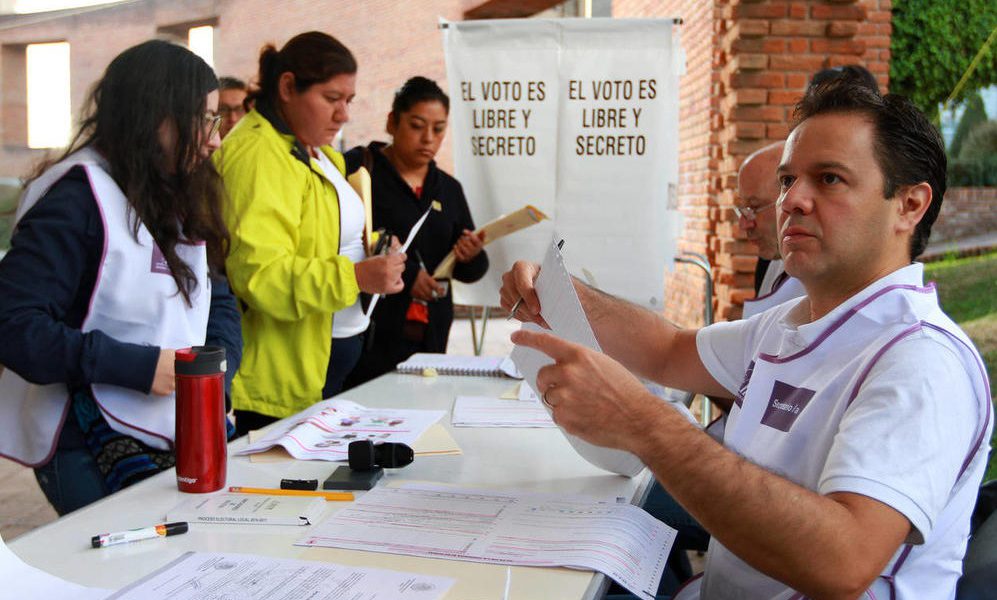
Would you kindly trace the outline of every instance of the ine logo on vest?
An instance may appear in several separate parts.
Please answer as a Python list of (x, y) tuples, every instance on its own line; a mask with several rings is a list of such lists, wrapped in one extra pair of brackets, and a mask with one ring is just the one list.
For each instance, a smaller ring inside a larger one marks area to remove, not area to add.
[(773, 390), (768, 405), (762, 418), (761, 423), (787, 433), (799, 415), (805, 408), (816, 392), (813, 390), (795, 387), (777, 380), (774, 383)]
[(153, 245), (150, 272), (170, 275), (171, 271), (163, 253), (155, 242)]

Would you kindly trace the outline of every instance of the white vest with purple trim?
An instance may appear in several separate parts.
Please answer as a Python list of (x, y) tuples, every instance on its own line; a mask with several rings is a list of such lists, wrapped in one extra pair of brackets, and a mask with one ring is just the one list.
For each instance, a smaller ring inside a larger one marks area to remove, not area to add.
[[(99, 330), (118, 341), (174, 349), (204, 344), (210, 301), (205, 244), (177, 244), (176, 253), (193, 271), (198, 283), (191, 295), (192, 306), (187, 306), (160, 251), (146, 227), (140, 222), (136, 241), (127, 199), (108, 173), (105, 160), (95, 151), (87, 146), (51, 168), (27, 187), (16, 214), (18, 220), (60, 179), (73, 167), (79, 165), (85, 169), (103, 222), (104, 246), (88, 311), (81, 327), (82, 332)], [(68, 391), (65, 384), (33, 385), (7, 368), (0, 376), (0, 419), (4, 432), (0, 439), (0, 454), (29, 466), (38, 466), (50, 460), (69, 405)], [(110, 428), (134, 437), (155, 448), (169, 449), (175, 437), (175, 403), (173, 395), (159, 396), (111, 385), (91, 384), (94, 397)]]
[(783, 262), (779, 260), (773, 260), (769, 264), (757, 297), (751, 300), (745, 300), (743, 306), (743, 318), (748, 318), (783, 303), (806, 295), (806, 291), (801, 282), (797, 279), (788, 275), (783, 269)]
[[(860, 388), (869, 369), (889, 347), (925, 326), (946, 336), (972, 378), (979, 406), (981, 430), (974, 433), (975, 446), (967, 449), (967, 459), (948, 503), (934, 524), (933, 531), (948, 531), (953, 527), (964, 527), (968, 537), (968, 520), (965, 507), (972, 511), (986, 454), (987, 440), (983, 439), (990, 424), (990, 398), (983, 364), (969, 339), (939, 308), (934, 288), (911, 285), (884, 286), (829, 325), (816, 340), (801, 350), (796, 346), (779, 348), (779, 356), (759, 354), (748, 368), (744, 386), (728, 417), (723, 444), (747, 459), (809, 489), (816, 490), (839, 425), (848, 406)], [(676, 600), (711, 599), (753, 599), (796, 600), (804, 596), (752, 568), (713, 538), (710, 543), (704, 577), (690, 582), (676, 596)], [(928, 596), (896, 594), (905, 567), (916, 570), (921, 546), (903, 545), (862, 598), (909, 600)], [(980, 451), (985, 458), (974, 462), (975, 473), (964, 470)], [(976, 477), (970, 482), (966, 474)]]

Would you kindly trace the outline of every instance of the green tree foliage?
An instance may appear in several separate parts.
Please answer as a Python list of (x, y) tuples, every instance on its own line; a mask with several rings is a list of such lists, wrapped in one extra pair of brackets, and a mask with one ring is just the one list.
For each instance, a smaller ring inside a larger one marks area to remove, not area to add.
[[(908, 96), (923, 112), (937, 120), (938, 105), (946, 100), (977, 53), (997, 25), (997, 4), (992, 0), (894, 0), (892, 7), (892, 23), (890, 91)], [(988, 53), (983, 56), (956, 101), (961, 101), (971, 92), (997, 82), (997, 49), (992, 44)]]
[(987, 121), (987, 116), (982, 98), (978, 92), (969, 96), (965, 103), (965, 109), (958, 123), (948, 151), (949, 156), (954, 157), (958, 157), (965, 141), (972, 131), (981, 124)]
[(971, 131), (961, 149), (960, 158), (967, 159), (981, 159), (989, 157), (997, 157), (997, 120), (991, 120), (977, 126)]
[(962, 186), (997, 186), (997, 119), (979, 123), (970, 131), (961, 146), (958, 155), (953, 151), (949, 153), (948, 168), (948, 183), (949, 187)]

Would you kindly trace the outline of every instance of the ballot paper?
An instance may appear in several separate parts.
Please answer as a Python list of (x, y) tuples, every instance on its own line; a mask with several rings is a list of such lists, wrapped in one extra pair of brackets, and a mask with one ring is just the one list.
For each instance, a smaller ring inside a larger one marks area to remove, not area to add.
[(653, 599), (676, 532), (636, 506), (554, 494), (521, 493), (505, 490), (464, 489), (424, 484), (408, 484), (398, 487), (377, 487), (349, 506), (345, 506), (299, 541), (296, 545), (340, 548), (427, 557), (513, 565), (591, 569), (605, 574), (642, 599)]
[[(557, 244), (552, 240), (538, 276), (535, 282), (535, 287), (540, 303), (543, 318), (551, 328), (551, 333), (561, 338), (601, 352), (601, 349), (582, 308)], [(596, 446), (562, 430), (565, 436), (577, 452), (592, 464), (609, 471), (630, 477), (637, 475), (645, 466), (634, 454), (621, 450)], [(537, 373), (541, 368), (554, 362), (550, 357), (534, 349), (517, 345), (510, 356), (535, 394), (539, 397), (541, 391), (537, 389), (536, 382)], [(545, 331), (536, 324), (523, 323), (523, 329), (534, 331)]]
[(444, 415), (445, 411), (435, 410), (367, 408), (346, 399), (333, 399), (317, 403), (303, 411), (278, 423), (267, 434), (235, 454), (243, 455), (266, 451), (277, 445), (283, 446), (294, 458), (306, 460), (348, 461), (348, 444), (354, 441), (369, 440), (375, 443), (384, 442), (395, 442), (413, 445), (424, 432)]
[[(410, 245), (416, 235), (421, 228), (426, 219), (432, 210), (431, 206), (425, 212), (414, 225), (413, 225), (400, 249), (402, 253), (407, 252)], [(372, 315), (375, 307), (382, 294), (373, 294), (364, 315), (364, 316), (368, 318)]]
[(444, 596), (455, 581), (450, 578), (371, 568), (349, 566), (326, 562), (273, 558), (243, 554), (187, 552), (157, 571), (126, 587), (110, 598), (116, 600), (181, 600), (220, 599), (319, 598), (331, 600), (436, 600)]
[(451, 420), (453, 427), (507, 427), (530, 428), (550, 428), (557, 427), (543, 405), (538, 401), (528, 401), (504, 399), (482, 396), (458, 396), (455, 401)]
[(6, 545), (0, 536), (0, 580), (3, 588), (0, 597), (7, 598), (57, 598), (67, 600), (95, 600), (107, 598), (113, 590), (87, 587), (67, 581), (24, 563)]

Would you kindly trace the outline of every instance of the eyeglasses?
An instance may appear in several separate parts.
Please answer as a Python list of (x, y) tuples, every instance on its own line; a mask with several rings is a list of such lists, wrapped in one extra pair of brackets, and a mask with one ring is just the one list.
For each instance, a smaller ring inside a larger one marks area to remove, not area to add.
[(740, 217), (748, 221), (755, 221), (758, 214), (776, 205), (776, 201), (757, 207), (752, 207), (748, 206), (744, 207), (740, 207), (736, 205), (733, 206), (735, 213)]
[(246, 110), (243, 106), (239, 105), (237, 106), (219, 105), (218, 114), (223, 118), (230, 115), (234, 115), (240, 118), (246, 114)]
[(221, 124), (222, 118), (221, 114), (204, 114), (204, 126), (209, 139), (215, 136), (219, 132)]

